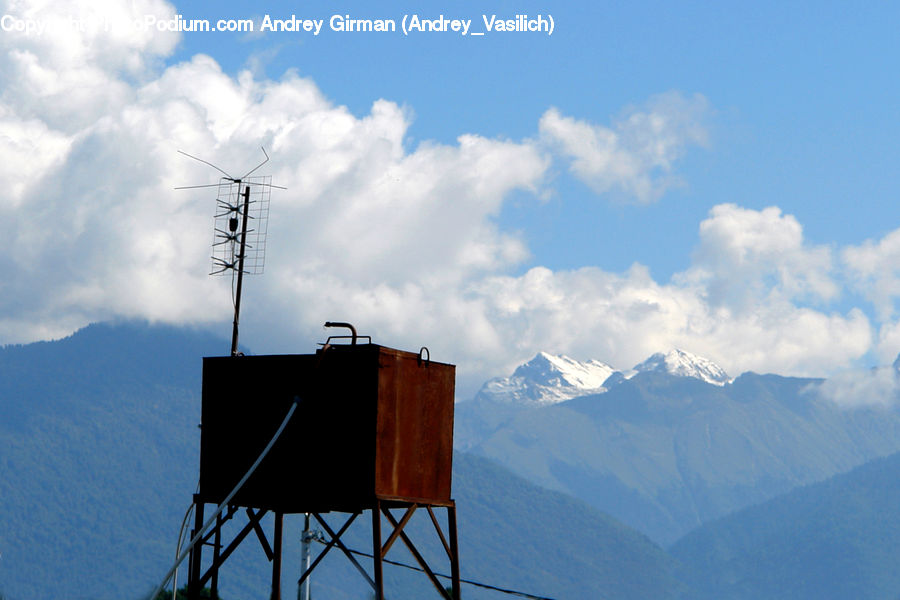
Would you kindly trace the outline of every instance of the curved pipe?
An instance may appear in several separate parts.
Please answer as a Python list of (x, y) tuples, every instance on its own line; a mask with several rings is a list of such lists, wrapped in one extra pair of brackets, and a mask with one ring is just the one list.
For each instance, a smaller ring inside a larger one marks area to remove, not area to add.
[(356, 329), (352, 324), (344, 322), (333, 322), (329, 321), (324, 324), (325, 327), (341, 327), (350, 329), (351, 333), (352, 341), (352, 345), (357, 345), (357, 333)]

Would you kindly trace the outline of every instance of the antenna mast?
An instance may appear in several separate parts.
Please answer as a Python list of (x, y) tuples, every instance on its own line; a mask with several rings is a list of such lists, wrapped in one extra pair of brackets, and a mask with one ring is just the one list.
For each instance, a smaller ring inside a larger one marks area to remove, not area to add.
[(250, 186), (248, 185), (244, 188), (243, 197), (242, 232), (240, 238), (240, 248), (237, 263), (237, 279), (236, 292), (234, 304), (234, 313), (231, 352), (232, 357), (238, 355), (239, 319), (243, 277), (244, 271), (244, 261), (246, 249), (246, 240), (249, 217), (250, 191)]
[[(270, 159), (262, 147), (265, 160), (242, 176), (234, 178), (214, 164), (179, 150), (181, 154), (210, 166), (224, 175), (217, 184), (211, 184), (179, 187), (175, 189), (187, 189), (218, 186), (215, 217), (211, 275), (232, 274), (232, 290), (234, 311), (231, 350), (232, 357), (238, 355), (239, 323), (244, 273), (261, 274), (264, 270), (268, 213), (272, 188), (287, 189), (271, 184), (271, 176), (250, 176)], [(254, 229), (248, 228), (251, 220), (255, 221)]]

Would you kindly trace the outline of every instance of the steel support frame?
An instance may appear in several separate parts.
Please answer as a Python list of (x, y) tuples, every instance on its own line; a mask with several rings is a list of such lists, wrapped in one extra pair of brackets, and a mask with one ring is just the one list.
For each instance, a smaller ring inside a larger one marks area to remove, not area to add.
[[(329, 551), (335, 547), (340, 549), (372, 587), (375, 593), (375, 600), (384, 600), (383, 566), (386, 556), (395, 542), (400, 539), (413, 556), (421, 569), (434, 585), (441, 597), (456, 600), (461, 600), (456, 511), (455, 503), (451, 500), (448, 504), (439, 505), (392, 499), (377, 498), (371, 508), (372, 528), (372, 572), (371, 576), (355, 557), (353, 552), (344, 545), (340, 538), (361, 513), (352, 513), (337, 533), (332, 529), (319, 513), (311, 513), (329, 536), (325, 547), (299, 579), (298, 585), (303, 583), (311, 574)], [(440, 541), (445, 550), (450, 564), (451, 576), (451, 591), (449, 595), (435, 573), (404, 530), (414, 513), (421, 508), (426, 509)], [(433, 509), (440, 506), (447, 509), (447, 533), (445, 536)], [(386, 540), (383, 536), (383, 517), (390, 523), (389, 533)], [(393, 509), (405, 509), (404, 514), (399, 520), (389, 511)]]
[[(372, 521), (372, 575), (367, 571), (349, 548), (342, 542), (341, 537), (361, 513), (351, 513), (337, 532), (322, 517), (320, 513), (311, 513), (329, 537), (323, 549), (300, 577), (298, 585), (307, 579), (329, 552), (336, 547), (347, 557), (375, 591), (375, 600), (384, 600), (383, 564), (388, 553), (397, 540), (402, 541), (443, 599), (461, 600), (456, 508), (454, 500), (444, 504), (434, 504), (390, 498), (377, 498), (370, 509)], [(192, 549), (189, 560), (188, 588), (188, 600), (199, 600), (201, 589), (212, 580), (211, 592), (218, 593), (218, 570), (250, 533), (254, 532), (272, 566), (271, 600), (281, 600), (281, 576), (283, 514), (276, 511), (272, 546), (259, 523), (268, 510), (245, 508), (248, 521), (223, 550), (222, 528), (239, 510), (232, 505), (224, 515), (217, 518), (216, 523)], [(451, 591), (449, 595), (433, 570), (404, 530), (415, 512), (420, 509), (426, 510), (448, 558), (451, 574)], [(199, 495), (195, 495), (195, 522), (192, 539), (203, 526), (204, 503)], [(213, 545), (213, 561), (204, 573), (202, 569), (202, 549), (203, 545)], [(447, 530), (445, 534), (433, 509), (441, 507), (447, 510)], [(406, 509), (399, 520), (391, 513), (391, 509)], [(384, 518), (390, 526), (384, 530)]]
[[(274, 511), (274, 521), (273, 544), (270, 545), (267, 537), (259, 523), (268, 511), (264, 509), (244, 508), (249, 520), (223, 550), (222, 545), (222, 526), (238, 512), (238, 507), (229, 506), (224, 516), (219, 516), (214, 527), (207, 531), (191, 550), (188, 561), (189, 568), (187, 586), (188, 600), (199, 600), (201, 591), (207, 583), (211, 582), (210, 591), (215, 599), (218, 593), (218, 571), (222, 565), (251, 532), (255, 533), (267, 558), (272, 564), (272, 577), (271, 600), (281, 600), (280, 582), (281, 578), (283, 513)], [(199, 494), (194, 494), (195, 510), (195, 522), (191, 539), (202, 529), (205, 503)], [(204, 545), (213, 545), (213, 559), (206, 571), (202, 571), (202, 549)]]

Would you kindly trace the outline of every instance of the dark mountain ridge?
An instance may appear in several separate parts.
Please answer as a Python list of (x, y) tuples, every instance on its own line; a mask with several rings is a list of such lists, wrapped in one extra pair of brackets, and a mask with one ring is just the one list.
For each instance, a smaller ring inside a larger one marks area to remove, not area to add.
[(782, 496), (743, 510), (708, 524), (690, 533), (673, 545), (671, 552), (682, 563), (681, 574), (693, 587), (691, 597), (699, 599), (729, 598), (738, 599), (875, 599), (900, 597), (900, 478), (900, 453), (876, 459), (849, 472), (818, 483), (796, 489)]

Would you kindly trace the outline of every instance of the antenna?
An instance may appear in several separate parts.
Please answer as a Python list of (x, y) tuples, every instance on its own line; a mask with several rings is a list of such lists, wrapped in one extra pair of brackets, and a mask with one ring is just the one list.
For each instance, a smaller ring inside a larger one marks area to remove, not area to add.
[(224, 175), (217, 184), (206, 184), (176, 187), (175, 189), (192, 189), (210, 187), (218, 187), (214, 220), (214, 233), (212, 245), (212, 266), (210, 275), (231, 275), (234, 313), (231, 352), (232, 356), (238, 355), (238, 329), (243, 279), (244, 274), (262, 274), (264, 269), (268, 215), (272, 188), (287, 189), (271, 184), (271, 176), (250, 176), (270, 160), (265, 150), (261, 148), (266, 159), (242, 176), (235, 178), (213, 163), (179, 150), (181, 154), (210, 166)]

